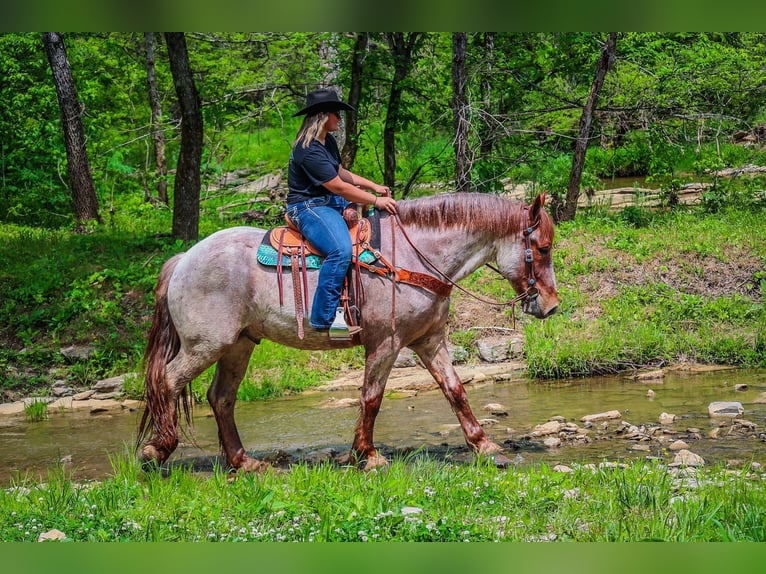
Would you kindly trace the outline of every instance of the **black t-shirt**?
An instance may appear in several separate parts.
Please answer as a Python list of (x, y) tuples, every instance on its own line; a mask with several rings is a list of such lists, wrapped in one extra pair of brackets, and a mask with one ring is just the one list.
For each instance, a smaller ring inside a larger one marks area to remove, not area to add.
[(322, 185), (338, 176), (340, 162), (340, 155), (336, 140), (332, 134), (326, 134), (324, 145), (315, 138), (308, 147), (304, 148), (302, 142), (298, 142), (291, 152), (288, 170), (288, 184), (289, 192), (286, 199), (288, 204), (304, 201), (311, 198), (327, 195), (332, 193)]

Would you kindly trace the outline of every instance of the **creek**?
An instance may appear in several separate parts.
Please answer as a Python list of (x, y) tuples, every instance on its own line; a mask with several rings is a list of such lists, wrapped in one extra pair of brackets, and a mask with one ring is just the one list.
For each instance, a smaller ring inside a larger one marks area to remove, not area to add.
[[(709, 464), (738, 459), (766, 464), (766, 404), (759, 402), (766, 392), (766, 370), (736, 369), (691, 374), (680, 370), (667, 371), (663, 380), (638, 381), (625, 377), (603, 377), (553, 381), (528, 381), (515, 375), (503, 382), (477, 382), (465, 386), (476, 417), (496, 420), (485, 428), (491, 437), (508, 448), (507, 456), (517, 465), (589, 463), (655, 457), (671, 462), (674, 454), (667, 449), (668, 441), (646, 440), (647, 450), (635, 451), (636, 440), (627, 439), (617, 431), (623, 423), (657, 427), (661, 412), (677, 415), (674, 423), (660, 426), (666, 439), (682, 439)], [(0, 417), (0, 484), (6, 485), (17, 477), (44, 477), (48, 470), (61, 464), (77, 479), (100, 479), (112, 472), (110, 457), (130, 451), (141, 412), (125, 409), (88, 412), (73, 410), (51, 412), (47, 420), (29, 423), (23, 414)], [(236, 413), (240, 433), (248, 452), (284, 465), (301, 460), (310, 462), (349, 450), (358, 414), (356, 407), (328, 408), (328, 404), (344, 404), (343, 399), (358, 399), (358, 390), (318, 391), (272, 400), (237, 404)], [(376, 423), (375, 442), (387, 456), (427, 451), (428, 456), (460, 462), (472, 459), (455, 418), (439, 390), (427, 390), (407, 397), (395, 392), (385, 399)], [(171, 464), (183, 464), (207, 473), (218, 459), (217, 430), (209, 409), (202, 404), (195, 409), (194, 442), (181, 435), (181, 445), (171, 459)], [(543, 447), (543, 437), (529, 437), (532, 428), (557, 416), (583, 427), (582, 416), (618, 409), (622, 419), (596, 424), (588, 431), (590, 442), (551, 448)], [(756, 430), (745, 434), (731, 432), (728, 419), (710, 418), (707, 405), (715, 401), (739, 401), (745, 409), (742, 418), (756, 425)], [(496, 402), (506, 407), (508, 414), (502, 417), (482, 411), (483, 406)], [(723, 424), (716, 439), (709, 433)]]

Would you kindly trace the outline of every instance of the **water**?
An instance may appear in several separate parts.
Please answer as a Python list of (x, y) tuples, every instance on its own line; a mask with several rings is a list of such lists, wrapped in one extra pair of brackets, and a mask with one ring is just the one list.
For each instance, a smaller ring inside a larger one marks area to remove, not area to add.
[[(766, 405), (754, 401), (766, 390), (766, 370), (730, 370), (699, 374), (670, 373), (661, 381), (637, 382), (623, 377), (602, 377), (549, 382), (519, 380), (467, 386), (468, 397), (478, 418), (494, 418), (498, 422), (485, 428), (495, 441), (508, 447), (508, 456), (520, 465), (617, 461), (656, 456), (672, 461), (673, 453), (657, 441), (648, 441), (649, 452), (632, 450), (637, 441), (624, 439), (615, 432), (621, 421), (611, 421), (606, 430), (591, 428), (589, 444), (548, 449), (542, 446), (542, 439), (525, 437), (534, 427), (557, 415), (581, 426), (580, 418), (588, 414), (618, 410), (629, 424), (657, 426), (660, 412), (678, 415), (675, 423), (664, 428), (675, 438), (685, 439), (692, 451), (704, 457), (708, 464), (732, 459), (753, 460), (766, 464), (766, 442), (760, 438), (725, 434), (715, 439), (707, 436), (721, 421), (709, 418), (707, 408), (710, 401), (739, 401), (745, 409), (743, 418), (757, 425), (759, 433), (766, 427)], [(0, 417), (0, 484), (7, 484), (15, 475), (40, 477), (65, 459), (65, 467), (80, 479), (99, 479), (111, 473), (110, 456), (125, 454), (132, 444), (140, 412), (128, 410), (93, 414), (75, 411), (52, 412), (48, 420), (31, 423), (21, 415)], [(342, 453), (350, 447), (357, 418), (357, 408), (322, 408), (328, 399), (359, 398), (356, 391), (310, 393), (266, 402), (238, 403), (235, 413), (246, 449), (260, 458), (274, 458), (278, 454), (296, 460), (321, 449)], [(446, 399), (437, 391), (420, 392), (416, 397), (385, 399), (376, 424), (375, 442), (387, 455), (425, 447), (437, 457), (467, 460), (471, 457)], [(204, 472), (218, 457), (217, 430), (209, 409), (199, 406), (195, 413), (196, 444), (183, 440), (170, 462), (187, 463)], [(509, 416), (493, 416), (481, 410), (487, 403), (499, 403), (508, 408)], [(746, 391), (734, 391), (736, 384), (747, 384)], [(656, 393), (652, 400), (646, 396), (650, 388)]]

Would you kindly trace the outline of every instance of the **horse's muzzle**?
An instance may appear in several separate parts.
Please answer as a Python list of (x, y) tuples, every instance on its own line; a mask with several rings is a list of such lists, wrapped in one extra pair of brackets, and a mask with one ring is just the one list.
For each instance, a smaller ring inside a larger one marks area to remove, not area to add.
[(534, 293), (530, 293), (523, 301), (522, 305), (522, 309), (524, 313), (532, 315), (539, 319), (544, 319), (556, 313), (558, 306), (558, 299), (554, 297), (555, 300), (552, 305), (545, 305), (545, 302), (541, 296), (539, 291), (535, 289)]

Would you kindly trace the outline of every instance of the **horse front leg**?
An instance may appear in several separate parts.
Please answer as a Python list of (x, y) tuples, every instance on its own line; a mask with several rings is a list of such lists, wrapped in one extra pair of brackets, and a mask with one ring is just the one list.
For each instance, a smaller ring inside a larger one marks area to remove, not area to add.
[(385, 466), (389, 463), (384, 456), (378, 453), (374, 445), (374, 424), (381, 405), (387, 381), (399, 350), (398, 346), (385, 343), (367, 347), (364, 381), (360, 402), (360, 414), (351, 451), (351, 457), (356, 460), (366, 460), (365, 471), (369, 471), (379, 467)]
[(449, 355), (443, 336), (432, 337), (410, 346), (418, 355), (437, 383), (448, 401), (460, 424), (467, 444), (478, 454), (491, 454), (499, 452), (503, 449), (488, 437), (474, 415), (468, 401), (464, 386), (452, 364)]

